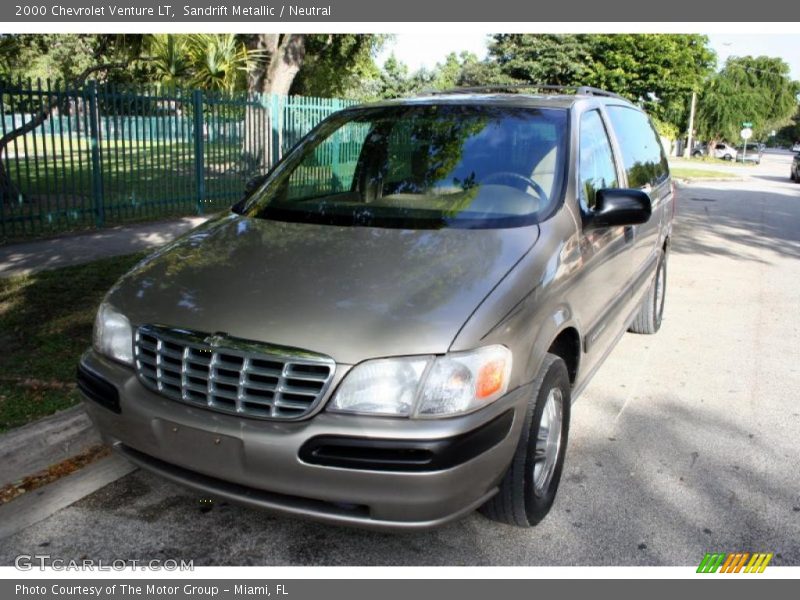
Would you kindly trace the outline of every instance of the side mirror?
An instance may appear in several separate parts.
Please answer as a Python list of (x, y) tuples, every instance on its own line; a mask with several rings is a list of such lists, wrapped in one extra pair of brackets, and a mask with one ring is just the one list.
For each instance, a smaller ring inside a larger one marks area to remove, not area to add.
[(652, 212), (652, 202), (650, 196), (645, 191), (634, 189), (619, 189), (608, 188), (597, 190), (595, 198), (595, 205), (590, 222), (593, 227), (626, 226), (644, 223), (648, 221)]

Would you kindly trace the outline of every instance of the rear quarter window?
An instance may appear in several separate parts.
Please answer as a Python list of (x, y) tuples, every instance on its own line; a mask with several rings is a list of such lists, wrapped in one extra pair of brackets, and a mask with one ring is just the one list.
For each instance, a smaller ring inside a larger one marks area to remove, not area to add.
[(642, 112), (636, 109), (620, 106), (608, 106), (606, 110), (618, 140), (629, 187), (634, 188), (640, 188), (648, 184), (655, 186), (664, 181), (668, 176), (669, 172), (667, 159), (659, 138), (648, 117)]

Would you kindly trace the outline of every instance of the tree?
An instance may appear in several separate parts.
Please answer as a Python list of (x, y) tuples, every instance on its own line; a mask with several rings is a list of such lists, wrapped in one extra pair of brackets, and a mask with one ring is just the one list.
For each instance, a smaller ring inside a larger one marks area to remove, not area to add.
[(495, 36), (490, 48), (490, 59), (504, 75), (512, 81), (577, 87), (584, 85), (601, 88), (624, 96), (633, 102), (643, 104), (654, 117), (665, 123), (684, 129), (690, 93), (699, 90), (715, 65), (715, 56), (705, 36), (690, 34), (587, 34), (571, 35), (549, 34), (503, 34)]
[(692, 34), (627, 34), (623, 35), (597, 35), (585, 36), (590, 47), (591, 63), (588, 85), (610, 90), (642, 105), (656, 119), (684, 131), (688, 120), (689, 101), (693, 91), (699, 91), (712, 72), (716, 62), (716, 56), (708, 46), (707, 36)]
[[(251, 92), (272, 93), (285, 95), (290, 93), (297, 77), (299, 86), (307, 93), (313, 89), (317, 94), (335, 90), (343, 92), (349, 85), (358, 85), (354, 78), (357, 74), (370, 69), (370, 61), (386, 37), (381, 35), (327, 34), (261, 34), (245, 36), (248, 48), (260, 51), (265, 59), (258, 61), (249, 72), (248, 87)], [(344, 78), (340, 81), (335, 80), (339, 76)]]
[(367, 35), (343, 34), (341, 35), (308, 35), (306, 41), (306, 55), (302, 66), (293, 81), (290, 89), (292, 94), (326, 97), (362, 98), (365, 94), (369, 95), (369, 90), (364, 89), (365, 83), (372, 82), (380, 78), (380, 71), (375, 63), (374, 58), (388, 36), (382, 35)]
[(391, 54), (384, 64), (381, 76), (381, 88), (380, 95), (384, 98), (397, 98), (410, 95), (420, 91), (418, 85), (411, 77), (407, 66), (396, 58), (395, 54)]
[(135, 61), (141, 55), (144, 35), (102, 34), (21, 34), (21, 35), (0, 35), (0, 77), (9, 80), (35, 80), (70, 81), (92, 66), (105, 63), (125, 62), (136, 65), (132, 68), (94, 73), (98, 77), (102, 77), (111, 80), (132, 80), (141, 74)]
[(555, 85), (585, 85), (592, 61), (590, 46), (584, 36), (578, 35), (543, 34), (497, 34), (489, 48), (490, 57), (499, 68), (500, 72), (516, 81)]
[(792, 146), (796, 142), (800, 141), (800, 106), (798, 110), (792, 118), (791, 123), (778, 130), (775, 137), (771, 142), (774, 144), (780, 144), (788, 146)]
[(711, 79), (701, 95), (697, 112), (698, 132), (713, 143), (723, 139), (730, 141), (738, 140), (743, 122), (751, 122), (755, 139), (764, 139), (772, 129), (778, 129), (791, 123), (791, 119), (797, 112), (800, 83), (791, 79), (789, 65), (780, 58), (746, 56), (729, 58), (722, 70)]

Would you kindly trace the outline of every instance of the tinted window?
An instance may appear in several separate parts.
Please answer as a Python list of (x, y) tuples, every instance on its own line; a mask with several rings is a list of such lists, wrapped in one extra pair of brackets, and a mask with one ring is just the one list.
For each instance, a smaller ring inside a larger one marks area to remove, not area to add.
[(563, 174), (566, 115), (564, 110), (465, 105), (405, 105), (345, 111), (323, 123), (274, 172), (269, 181), (254, 196), (242, 212), (252, 217), (339, 225), (414, 228), (519, 226), (535, 222), (558, 202)]
[(603, 188), (612, 188), (618, 186), (617, 175), (611, 147), (607, 133), (599, 112), (595, 110), (584, 113), (581, 117), (579, 156), (579, 176), (580, 182), (579, 199), (583, 207), (590, 209), (594, 207), (596, 191)]
[(649, 120), (645, 114), (638, 110), (619, 106), (608, 106), (607, 110), (619, 144), (624, 166), (628, 180), (628, 186), (632, 188), (640, 188), (647, 184), (655, 185), (661, 182), (668, 174), (668, 163), (659, 139)]

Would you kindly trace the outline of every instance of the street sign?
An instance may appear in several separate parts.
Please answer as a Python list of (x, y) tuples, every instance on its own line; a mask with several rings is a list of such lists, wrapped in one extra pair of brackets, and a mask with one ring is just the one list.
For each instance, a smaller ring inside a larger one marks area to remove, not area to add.
[(743, 128), (751, 128), (753, 124), (751, 123), (753, 122), (743, 122), (742, 125)]
[(750, 127), (746, 127), (741, 130), (740, 135), (742, 139), (747, 140), (751, 138), (753, 133), (752, 129), (748, 128)]

